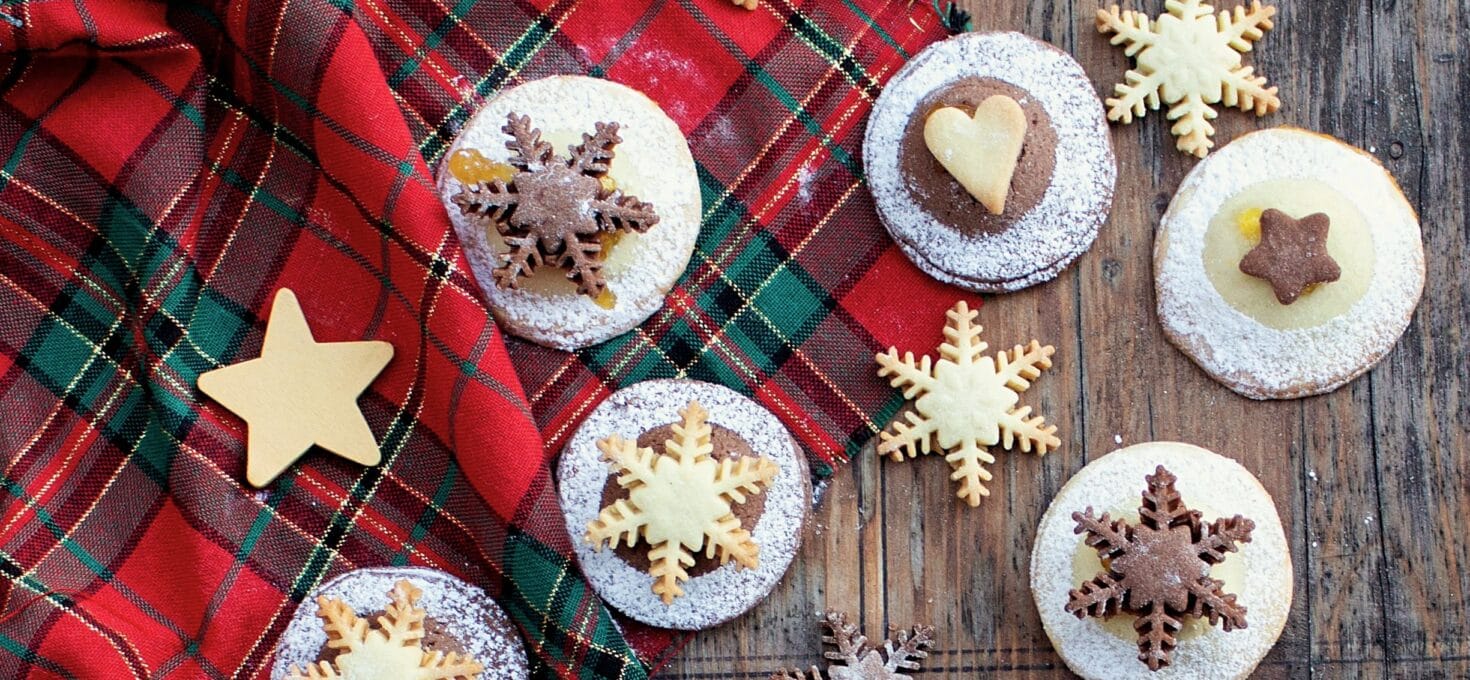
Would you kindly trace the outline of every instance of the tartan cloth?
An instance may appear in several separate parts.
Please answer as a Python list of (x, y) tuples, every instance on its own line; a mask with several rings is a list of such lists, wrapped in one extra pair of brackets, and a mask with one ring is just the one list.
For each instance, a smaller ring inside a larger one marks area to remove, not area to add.
[[(297, 604), (328, 577), (361, 566), (420, 564), (440, 568), (485, 587), (522, 630), (536, 677), (639, 678), (670, 658), (678, 638), (610, 616), (577, 573), (546, 461), (590, 409), (616, 387), (652, 377), (682, 376), (724, 383), (764, 403), (790, 427), (823, 477), (853, 454), (902, 403), (871, 371), (872, 352), (890, 344), (927, 351), (956, 293), (921, 276), (887, 240), (862, 183), (859, 146), (867, 111), (885, 79), (915, 51), (945, 33), (939, 15), (904, 0), (778, 0), (750, 13), (717, 0), (582, 3), (565, 0), (275, 0), (172, 4), (91, 0), (0, 1), (0, 11), (19, 21), (0, 25), (0, 447), (0, 677), (266, 677), (273, 647)], [(637, 331), (571, 355), (504, 338), (489, 316), (435, 192), (433, 169), (476, 103), (508, 86), (554, 73), (583, 73), (627, 83), (658, 100), (690, 138), (704, 194), (704, 225), (691, 266), (662, 309)], [(258, 355), (271, 298), (280, 286), (295, 289), (318, 341), (377, 339), (393, 342), (396, 357), (359, 402), (385, 454), (381, 466), (366, 468), (314, 451), (263, 491), (244, 487), (244, 423), (194, 389), (199, 373)]]

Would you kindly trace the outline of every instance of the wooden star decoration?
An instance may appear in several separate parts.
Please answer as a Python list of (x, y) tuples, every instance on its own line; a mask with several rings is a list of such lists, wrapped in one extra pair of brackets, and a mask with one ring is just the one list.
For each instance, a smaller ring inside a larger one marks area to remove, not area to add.
[(1292, 305), (1311, 285), (1336, 281), (1341, 277), (1340, 267), (1328, 252), (1326, 244), (1330, 223), (1329, 217), (1322, 213), (1316, 213), (1297, 220), (1278, 210), (1271, 209), (1263, 212), (1260, 219), (1261, 240), (1240, 262), (1239, 268), (1245, 274), (1264, 279), (1270, 284), (1277, 299), (1283, 305)]
[(247, 480), (255, 487), (264, 487), (315, 445), (362, 465), (376, 465), (382, 457), (376, 440), (356, 402), (393, 356), (393, 346), (383, 341), (315, 342), (295, 294), (284, 287), (276, 293), (260, 357), (200, 374), (198, 388), (247, 422)]

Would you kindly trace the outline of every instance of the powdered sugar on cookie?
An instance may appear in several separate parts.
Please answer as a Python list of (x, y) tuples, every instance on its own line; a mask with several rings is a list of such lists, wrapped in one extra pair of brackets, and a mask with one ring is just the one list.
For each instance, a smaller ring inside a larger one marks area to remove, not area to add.
[[(567, 528), (582, 570), (600, 597), (625, 614), (648, 625), (685, 630), (704, 629), (735, 618), (761, 601), (781, 578), (796, 555), (811, 502), (811, 486), (805, 456), (777, 418), (756, 403), (721, 385), (685, 380), (654, 380), (636, 384), (614, 393), (588, 416), (563, 451), (558, 469), (558, 485)], [(584, 540), (589, 522), (596, 519), (602, 506), (602, 493), (610, 472), (595, 443), (614, 434), (630, 440), (647, 431), (681, 420), (679, 411), (695, 400), (708, 411), (708, 422), (739, 434), (756, 454), (772, 459), (780, 468), (766, 492), (764, 510), (754, 527), (747, 527), (759, 549), (759, 566), (739, 569), (733, 562), (682, 583), (684, 594), (667, 605), (652, 589), (653, 577), (623, 560), (614, 550), (597, 551)]]
[[(896, 73), (876, 103), (866, 132), (864, 154), (866, 173), (879, 213), (893, 238), (911, 259), (934, 278), (971, 290), (989, 292), (1014, 291), (1051, 279), (1091, 245), (1111, 206), (1116, 170), (1103, 109), (1082, 69), (1070, 56), (1052, 46), (1018, 33), (964, 34), (930, 46)], [(921, 102), (932, 93), (965, 78), (986, 78), (1010, 83), (1039, 100), (1057, 133), (1055, 171), (1040, 203), (999, 234), (967, 233), (945, 226), (916, 203), (900, 169), (900, 150), (905, 128)]]
[[(1206, 158), (1185, 178), (1161, 224), (1154, 254), (1159, 319), (1169, 339), (1210, 374), (1240, 394), (1257, 399), (1302, 397), (1334, 390), (1368, 370), (1390, 350), (1406, 327), (1419, 300), (1426, 276), (1418, 217), (1386, 170), (1371, 156), (1330, 137), (1297, 129), (1281, 128), (1245, 135)], [(1270, 328), (1231, 306), (1210, 281), (1203, 265), (1206, 233), (1212, 220), (1229, 198), (1251, 185), (1270, 179), (1313, 179), (1329, 185), (1368, 219), (1375, 261), (1367, 291), (1345, 312), (1317, 326), (1291, 329)]]

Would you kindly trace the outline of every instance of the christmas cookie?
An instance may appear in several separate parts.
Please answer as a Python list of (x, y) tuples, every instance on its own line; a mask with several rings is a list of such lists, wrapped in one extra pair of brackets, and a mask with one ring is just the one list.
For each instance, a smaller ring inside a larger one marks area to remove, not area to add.
[(470, 119), (449, 151), (439, 175), (439, 191), (495, 317), (507, 331), (550, 347), (573, 351), (630, 330), (654, 313), (687, 265), (699, 230), (701, 198), (692, 156), (677, 125), (650, 99), (633, 89), (609, 81), (577, 76), (557, 76), (520, 85), (495, 97)]
[(530, 677), (522, 642), (506, 616), (484, 591), (437, 570), (410, 567), (357, 569), (330, 580), (299, 606), (277, 645), (272, 679), (385, 678), (408, 680), (516, 680)]
[(1126, 447), (1088, 464), (1064, 485), (1041, 520), (1032, 556), (1031, 587), (1046, 633), (1070, 669), (1088, 679), (1161, 678), (1221, 680), (1247, 677), (1275, 643), (1284, 628), (1293, 593), (1293, 575), (1287, 540), (1271, 497), (1249, 471), (1234, 461), (1190, 444), (1155, 442)]
[(864, 158), (867, 177), (880, 217), (903, 252), (925, 272), (939, 280), (978, 292), (1010, 292), (1052, 279), (1091, 245), (1111, 206), (1117, 169), (1102, 108), (1082, 68), (1068, 55), (1052, 46), (1017, 33), (965, 33), (930, 46), (905, 65), (889, 82), (875, 104), (865, 137)]
[[(818, 618), (824, 633), (821, 639), (823, 645), (832, 648), (823, 655), (829, 662), (828, 677), (838, 680), (909, 680), (910, 676), (900, 672), (918, 670), (934, 644), (934, 630), (932, 626), (917, 625), (910, 629), (902, 629), (890, 624), (887, 638), (879, 645), (873, 644), (861, 631), (859, 625), (850, 623), (845, 613), (829, 610)], [(781, 670), (771, 675), (769, 680), (820, 680), (824, 677), (820, 669), (814, 666), (807, 672), (796, 670)]]
[(1046, 426), (1042, 416), (1031, 416), (1031, 406), (1018, 406), (1020, 396), (1043, 371), (1051, 367), (1054, 348), (1032, 340), (1028, 346), (1017, 345), (992, 357), (986, 354), (990, 346), (979, 338), (984, 328), (973, 322), (979, 314), (961, 300), (948, 313), (937, 363), (927, 355), (917, 362), (911, 351), (900, 357), (896, 347), (876, 355), (879, 375), (901, 390), (911, 404), (881, 433), (877, 452), (899, 462), (939, 450), (954, 470), (950, 476), (959, 486), (956, 495), (973, 508), (990, 492), (985, 485), (993, 476), (984, 466), (996, 462), (988, 447), (998, 445), (1008, 450), (1018, 443), (1022, 451), (1043, 455), (1062, 442), (1055, 436), (1056, 426)]
[(726, 387), (688, 380), (656, 380), (636, 384), (614, 393), (588, 416), (563, 451), (558, 469), (559, 489), (568, 529), (585, 575), (602, 599), (632, 618), (653, 626), (687, 630), (704, 629), (734, 618), (754, 606), (775, 586), (794, 558), (811, 504), (811, 485), (804, 455), (775, 415)]
[(1281, 127), (1244, 136), (1211, 155), (1185, 178), (1162, 222), (1155, 245), (1155, 268), (1159, 319), (1168, 338), (1218, 381), (1245, 396), (1258, 399), (1294, 398), (1332, 391), (1368, 370), (1390, 350), (1406, 327), (1419, 300), (1425, 280), (1424, 257), (1418, 218), (1390, 175), (1372, 156), (1325, 135)]
[(1237, 6), (1233, 12), (1221, 11), (1217, 17), (1213, 7), (1199, 0), (1168, 0), (1166, 13), (1152, 21), (1143, 12), (1123, 11), (1116, 5), (1096, 11), (1096, 27), (1102, 34), (1113, 34), (1111, 44), (1123, 46), (1126, 54), (1135, 60), (1136, 65), (1114, 89), (1115, 97), (1107, 99), (1108, 119), (1127, 124), (1166, 103), (1172, 133), (1178, 137), (1177, 149), (1204, 158), (1212, 147), (1214, 128), (1209, 121), (1219, 116), (1211, 104), (1222, 104), (1263, 116), (1280, 108), (1276, 87), (1266, 87), (1267, 79), (1242, 64), (1242, 55), (1272, 27), (1276, 9), (1254, 0), (1249, 8)]

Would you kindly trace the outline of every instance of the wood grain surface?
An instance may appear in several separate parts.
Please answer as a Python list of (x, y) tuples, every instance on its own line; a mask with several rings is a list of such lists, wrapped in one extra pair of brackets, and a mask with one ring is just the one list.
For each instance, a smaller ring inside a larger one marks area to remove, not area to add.
[[(1214, 382), (1165, 340), (1155, 316), (1152, 271), (1153, 232), (1176, 187), (1196, 160), (1176, 151), (1161, 114), (1112, 131), (1121, 173), (1111, 218), (1092, 250), (1056, 280), (1020, 293), (986, 298), (981, 320), (994, 344), (1037, 338), (1058, 346), (1057, 363), (1024, 398), (1061, 426), (1062, 447), (1044, 458), (1000, 452), (991, 496), (977, 512), (954, 500), (945, 463), (936, 457), (896, 465), (866, 452), (835, 478), (794, 567), (765, 603), (731, 624), (697, 635), (663, 675), (686, 678), (764, 678), (779, 666), (808, 666), (821, 661), (814, 611), (827, 606), (848, 610), (875, 636), (888, 624), (931, 623), (942, 641), (922, 677), (1065, 677), (1069, 674), (1043, 633), (1028, 587), (1029, 556), (1038, 519), (1062, 483), (1089, 461), (1127, 443), (1180, 439), (1232, 456), (1254, 471), (1276, 500), (1291, 546), (1297, 586), (1288, 627), (1256, 677), (1470, 678), (1470, 530), (1460, 518), (1470, 517), (1470, 397), (1466, 397), (1470, 288), (1464, 266), (1470, 234), (1470, 150), (1470, 0), (1279, 0), (1277, 24), (1249, 59), (1281, 89), (1282, 111), (1263, 119), (1228, 110), (1217, 120), (1220, 144), (1253, 129), (1288, 124), (1326, 132), (1373, 152), (1394, 174), (1421, 215), (1429, 268), (1424, 300), (1395, 350), (1370, 373), (1331, 395), (1295, 401), (1257, 403), (1239, 397)], [(1123, 54), (1093, 29), (1097, 1), (965, 0), (979, 30), (1018, 30), (1056, 44), (1076, 56), (1103, 95), (1129, 66)], [(1128, 7), (1158, 13), (1163, 0), (1134, 0)]]

